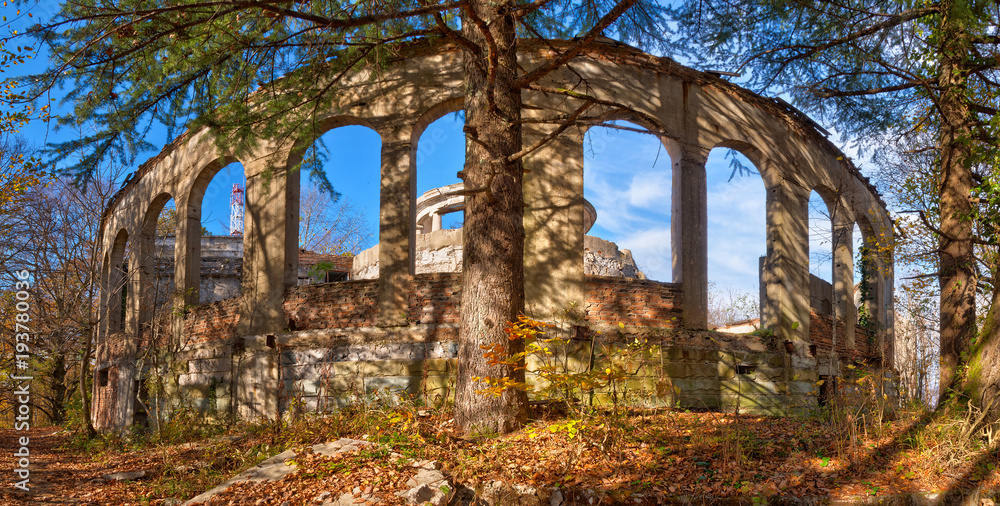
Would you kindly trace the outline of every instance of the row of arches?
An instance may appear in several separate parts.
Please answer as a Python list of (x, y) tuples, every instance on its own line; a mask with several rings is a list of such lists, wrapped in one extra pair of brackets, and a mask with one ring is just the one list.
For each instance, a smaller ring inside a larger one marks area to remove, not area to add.
[[(650, 134), (635, 133), (641, 126), (626, 122), (616, 122), (615, 126), (587, 129), (584, 138), (584, 195), (599, 206), (598, 232), (630, 249), (643, 261), (650, 279), (668, 281), (672, 279), (669, 203), (672, 185), (672, 165), (663, 145)], [(729, 271), (744, 275), (757, 269), (756, 258), (764, 254), (764, 203), (766, 192), (759, 170), (737, 150), (719, 147), (711, 150), (706, 161), (708, 228), (708, 277), (711, 282), (724, 283), (733, 279)], [(417, 145), (416, 191), (418, 195), (431, 188), (458, 181), (455, 173), (461, 166), (464, 148), (461, 144), (462, 117), (457, 113), (443, 116), (431, 124)], [(809, 203), (809, 269), (811, 274), (830, 284), (833, 279), (833, 224), (838, 215), (838, 202), (831, 189), (811, 189)], [(324, 134), (326, 144), (334, 144), (332, 154), (352, 158), (339, 164), (342, 171), (352, 166), (370, 174), (377, 166), (377, 160), (370, 154), (379, 150), (380, 140), (375, 131), (362, 126), (344, 126)], [(222, 191), (232, 181), (244, 181), (242, 164), (235, 162), (225, 167), (227, 175), (220, 185), (217, 180), (222, 168), (219, 164), (209, 165), (199, 176), (188, 200), (196, 205), (215, 205), (214, 215), (224, 215), (226, 202)], [(119, 297), (126, 297), (121, 307), (127, 307), (125, 247), (128, 243), (128, 231), (122, 228), (109, 255), (108, 265), (120, 266), (108, 284), (121, 287)], [(164, 193), (153, 200), (146, 211), (141, 236), (145, 242), (161, 230), (165, 212), (172, 209), (173, 197)], [(329, 172), (338, 180), (338, 187), (352, 195), (367, 193), (368, 200), (378, 202), (377, 178), (365, 177), (352, 181), (337, 177), (339, 170)], [(873, 242), (873, 227), (865, 220), (866, 235), (856, 223), (852, 231), (851, 252), (858, 251), (864, 234)], [(110, 328), (124, 330), (128, 311), (109, 315)], [(640, 155), (622, 158), (615, 147), (622, 142)], [(167, 287), (152, 287), (160, 296)], [(609, 178), (632, 176), (612, 183)], [(205, 222), (198, 230), (203, 233), (207, 230)], [(635, 216), (636, 208), (646, 213)], [(619, 126), (629, 129), (625, 131), (614, 130)]]
[[(889, 232), (887, 216), (875, 196), (831, 146), (802, 133), (801, 126), (745, 91), (722, 90), (723, 84), (693, 86), (668, 70), (624, 69), (636, 77), (622, 82), (620, 66), (594, 60), (583, 73), (598, 94), (611, 89), (618, 100), (632, 103), (638, 114), (605, 114), (653, 133), (657, 149), (669, 163), (669, 210), (669, 261), (671, 281), (683, 285), (686, 326), (705, 327), (708, 272), (708, 200), (706, 164), (716, 148), (736, 149), (755, 167), (763, 183), (765, 206), (764, 324), (803, 341), (809, 306), (809, 196), (814, 190), (822, 199), (831, 220), (831, 284), (835, 293), (833, 305), (845, 312), (853, 283), (853, 229), (856, 224), (867, 240), (883, 245)], [(284, 289), (296, 282), (300, 177), (284, 172), (299, 163), (312, 138), (285, 146), (262, 146), (257, 153), (242, 159), (218, 153), (206, 131), (191, 134), (142, 169), (104, 222), (105, 266), (103, 306), (109, 311), (101, 332), (121, 330), (136, 332), (148, 316), (147, 296), (154, 226), (166, 202), (175, 198), (177, 215), (173, 306), (198, 305), (201, 219), (207, 185), (222, 168), (237, 161), (243, 166), (247, 182), (244, 245), (244, 296), (247, 314), (243, 333), (261, 333), (282, 327), (280, 305)], [(380, 90), (372, 93), (365, 110), (349, 115), (338, 112), (323, 120), (320, 132), (353, 125), (370, 129), (379, 137), (379, 312), (382, 325), (404, 324), (406, 278), (413, 272), (417, 162), (431, 143), (421, 138), (433, 121), (460, 110), (463, 102), (455, 58), (426, 63), (443, 81), (407, 92), (406, 101)], [(525, 289), (531, 311), (553, 311), (582, 298), (582, 235), (586, 128), (570, 129), (525, 159), (526, 230)], [(877, 255), (881, 274), (875, 294), (877, 308), (891, 307), (891, 260)], [(542, 94), (528, 94), (525, 102), (538, 110), (574, 110), (571, 99), (554, 103)], [(532, 122), (524, 127), (525, 144), (545, 136), (555, 126)], [(878, 317), (891, 329), (887, 310)], [(656, 199), (638, 192), (636, 199)]]

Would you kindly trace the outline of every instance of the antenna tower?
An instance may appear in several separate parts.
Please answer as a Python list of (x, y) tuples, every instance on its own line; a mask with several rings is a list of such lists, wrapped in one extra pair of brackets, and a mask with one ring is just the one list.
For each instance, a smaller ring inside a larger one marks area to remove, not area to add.
[(230, 230), (231, 235), (242, 235), (244, 227), (244, 190), (238, 183), (234, 183), (232, 188), (231, 199)]

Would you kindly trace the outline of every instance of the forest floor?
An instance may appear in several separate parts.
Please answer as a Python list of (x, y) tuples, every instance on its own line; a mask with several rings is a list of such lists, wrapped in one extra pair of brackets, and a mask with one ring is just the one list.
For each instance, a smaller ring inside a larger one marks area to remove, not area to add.
[[(1000, 490), (1000, 456), (977, 437), (971, 446), (958, 444), (962, 420), (932, 420), (933, 415), (897, 413), (883, 423), (847, 424), (824, 417), (769, 417), (669, 410), (593, 414), (578, 422), (556, 415), (540, 416), (524, 429), (510, 435), (473, 438), (460, 436), (448, 411), (358, 407), (321, 418), (307, 418), (290, 425), (220, 425), (196, 429), (195, 417), (162, 431), (158, 436), (133, 437), (131, 443), (111, 438), (84, 440), (77, 434), (57, 428), (34, 428), (26, 432), (0, 430), (0, 468), (8, 470), (0, 496), (0, 504), (107, 505), (176, 504), (208, 489), (261, 460), (280, 451), (348, 437), (382, 443), (393, 451), (361, 451), (334, 459), (307, 454), (300, 459), (300, 470), (277, 482), (239, 486), (215, 498), (213, 504), (320, 504), (313, 499), (323, 492), (338, 494), (359, 488), (389, 504), (403, 504), (394, 494), (417, 470), (405, 464), (410, 459), (437, 459), (453, 483), (471, 487), (493, 480), (539, 487), (559, 487), (570, 505), (581, 490), (597, 491), (602, 504), (656, 504), (678, 497), (694, 497), (709, 505), (717, 498), (728, 504), (766, 504), (771, 498), (793, 496), (831, 499), (872, 498), (917, 492), (958, 493)], [(15, 490), (11, 472), (21, 436), (30, 438), (30, 493)], [(142, 478), (122, 481), (103, 480), (104, 474), (143, 470)]]

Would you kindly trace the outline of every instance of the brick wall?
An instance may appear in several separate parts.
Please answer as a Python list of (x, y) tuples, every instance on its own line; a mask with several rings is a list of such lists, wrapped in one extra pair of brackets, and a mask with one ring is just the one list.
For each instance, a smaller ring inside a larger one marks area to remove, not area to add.
[[(645, 280), (609, 277), (587, 276), (586, 321), (596, 324), (618, 324), (664, 328), (680, 328), (680, 285)], [(286, 291), (283, 306), (291, 330), (368, 327), (377, 325), (377, 279), (295, 286)], [(459, 322), (461, 297), (461, 273), (430, 273), (413, 276), (408, 301), (409, 320), (413, 324), (455, 324)], [(184, 341), (189, 344), (234, 337), (239, 317), (239, 297), (192, 308), (184, 318)]]
[(409, 319), (411, 323), (429, 324), (434, 323), (458, 323), (460, 318), (461, 290), (461, 273), (428, 273), (414, 276), (410, 295), (408, 299)]
[(236, 336), (236, 327), (239, 320), (240, 303), (242, 299), (238, 297), (201, 305), (189, 309), (184, 318), (182, 334), (182, 344), (191, 344), (231, 338)]
[[(836, 323), (837, 340), (836, 347), (837, 354), (843, 357), (857, 356), (859, 358), (879, 358), (879, 353), (877, 347), (877, 336), (858, 326), (855, 327), (855, 350), (849, 350), (844, 333), (844, 322), (839, 319)], [(827, 315), (819, 315), (814, 310), (811, 314), (810, 327), (810, 337), (811, 343), (817, 345), (817, 351), (821, 353), (830, 353), (833, 349), (833, 335), (832, 330), (833, 318)]]
[(681, 302), (682, 292), (679, 284), (636, 279), (596, 276), (587, 276), (585, 316), (586, 321), (593, 324), (613, 324), (622, 323), (626, 325), (665, 328), (681, 328)]
[(113, 418), (116, 412), (116, 394), (118, 390), (118, 366), (114, 366), (94, 371), (94, 387), (92, 402), (92, 408), (94, 415), (93, 424), (99, 428), (108, 428), (112, 427), (114, 422)]
[(283, 307), (291, 330), (303, 330), (333, 328), (347, 328), (373, 326), (377, 323), (376, 301), (378, 284), (378, 280), (360, 280), (297, 286), (289, 289), (285, 292)]

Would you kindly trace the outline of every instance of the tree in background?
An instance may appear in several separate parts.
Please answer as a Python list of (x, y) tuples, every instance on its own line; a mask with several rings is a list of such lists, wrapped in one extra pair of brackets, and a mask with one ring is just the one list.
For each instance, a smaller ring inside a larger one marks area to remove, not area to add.
[[(0, 79), (0, 147), (0, 216), (18, 212), (18, 204), (25, 193), (44, 178), (39, 171), (38, 161), (33, 155), (33, 148), (20, 135), (20, 130), (32, 119), (47, 119), (48, 104), (37, 107), (25, 100), (25, 96), (21, 93), (17, 82), (11, 78)], [(11, 48), (11, 38), (0, 38), (0, 69), (9, 69), (23, 63), (33, 50), (31, 46), (19, 46)], [(0, 232), (10, 232), (1, 228)]]
[[(521, 95), (524, 90), (570, 95), (581, 101), (580, 109), (569, 117), (549, 117), (559, 132), (600, 102), (583, 94), (539, 86), (539, 80), (567, 63), (605, 30), (624, 42), (646, 48), (665, 47), (669, 29), (659, 4), (648, 0), (554, 0), (486, 2), (482, 0), (318, 2), (225, 1), (206, 3), (154, 3), (135, 0), (66, 2), (53, 20), (30, 31), (40, 43), (46, 44), (54, 62), (46, 74), (38, 77), (35, 97), (55, 85), (70, 84), (66, 99), (73, 107), (72, 117), (92, 120), (102, 128), (87, 138), (51, 146), (54, 161), (66, 160), (71, 171), (86, 181), (98, 162), (114, 155), (132, 161), (137, 153), (155, 149), (166, 143), (145, 138), (152, 121), (165, 125), (171, 138), (183, 129), (211, 128), (219, 144), (241, 156), (260, 142), (312, 141), (321, 134), (314, 113), (328, 109), (346, 76), (360, 69), (377, 69), (396, 55), (401, 45), (426, 38), (446, 39), (461, 48), (464, 58), (467, 150), (464, 170), (459, 174), (465, 183), (464, 256), (456, 420), (465, 431), (509, 431), (519, 426), (527, 405), (524, 393), (508, 388), (498, 399), (481, 395), (478, 377), (523, 379), (523, 370), (487, 362), (482, 347), (497, 345), (510, 354), (518, 353), (520, 342), (508, 340), (505, 327), (524, 311), (522, 158), (538, 147), (523, 147), (521, 137)], [(522, 69), (516, 59), (521, 41), (577, 37), (570, 42), (552, 46), (553, 52), (531, 70)], [(80, 147), (86, 153), (75, 161), (65, 158)]]
[[(101, 213), (118, 187), (107, 179), (94, 179), (85, 193), (68, 178), (61, 178), (30, 188), (23, 196), (19, 204), (21, 211), (6, 218), (6, 223), (25, 233), (8, 236), (3, 246), (10, 254), (3, 275), (11, 275), (12, 270), (28, 269), (33, 275), (31, 307), (32, 331), (43, 338), (32, 340), (32, 369), (35, 379), (32, 391), (36, 406), (51, 423), (60, 424), (66, 421), (67, 409), (78, 394), (81, 398), (83, 418), (89, 426), (88, 392), (89, 364), (93, 335), (101, 315), (97, 314), (96, 301), (101, 264), (96, 240)], [(4, 340), (14, 339), (11, 322), (4, 317)], [(4, 367), (12, 367), (13, 352), (0, 357)]]
[[(927, 163), (919, 168), (933, 177), (922, 182), (931, 199), (930, 212), (917, 213), (922, 225), (934, 234), (934, 271), (940, 290), (940, 342), (942, 395), (959, 388), (985, 408), (1000, 406), (989, 385), (1000, 385), (1000, 361), (979, 362), (988, 350), (1000, 346), (1000, 329), (988, 326), (976, 342), (975, 298), (977, 288), (992, 289), (995, 262), (986, 269), (975, 258), (975, 244), (995, 244), (995, 236), (977, 234), (997, 218), (983, 203), (996, 201), (997, 147), (998, 79), (996, 53), (1000, 43), (994, 31), (1000, 18), (996, 3), (982, 0), (950, 0), (925, 4), (860, 1), (843, 3), (824, 0), (818, 2), (739, 0), (731, 2), (691, 1), (674, 11), (690, 43), (700, 46), (706, 59), (736, 70), (753, 69), (748, 81), (753, 88), (791, 94), (797, 105), (833, 123), (839, 131), (877, 159), (924, 155)], [(966, 370), (974, 372), (961, 383), (962, 364), (974, 364)], [(994, 295), (990, 314), (1000, 311), (1000, 302)]]
[(760, 318), (760, 309), (759, 294), (748, 291), (739, 290), (731, 286), (721, 288), (714, 282), (709, 282), (708, 291), (708, 321), (709, 329), (733, 323)]
[(371, 245), (373, 234), (365, 225), (364, 212), (348, 199), (341, 195), (335, 197), (317, 187), (309, 186), (300, 195), (299, 235), (300, 247), (317, 253), (337, 255), (344, 254), (355, 255)]
[(937, 299), (933, 278), (913, 275), (903, 280), (896, 294), (895, 311), (895, 345), (894, 354), (901, 384), (905, 395), (928, 406), (933, 406), (938, 402), (937, 351), (939, 344), (938, 338)]

